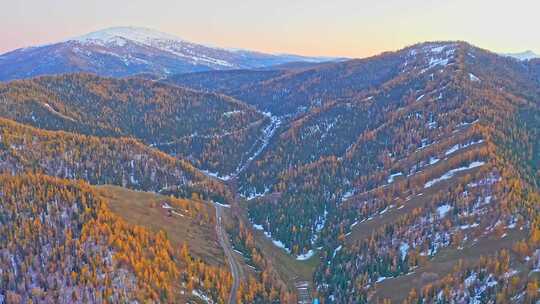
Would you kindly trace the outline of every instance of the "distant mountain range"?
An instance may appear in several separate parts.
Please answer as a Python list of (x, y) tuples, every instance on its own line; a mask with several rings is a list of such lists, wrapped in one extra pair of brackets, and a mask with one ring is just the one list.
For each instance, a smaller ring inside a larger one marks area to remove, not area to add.
[(55, 43), (39, 46), (22, 48), (0, 55), (0, 81), (33, 77), (40, 75), (45, 75), (78, 72), (89, 72), (104, 76), (121, 77), (141, 74), (154, 75), (158, 77), (175, 74), (200, 71), (264, 68), (271, 66), (295, 62), (306, 62), (313, 63), (336, 60), (336, 58), (320, 57), (308, 57), (296, 55), (284, 54), (275, 55), (246, 50), (228, 49), (204, 45), (186, 41), (173, 35), (168, 34), (145, 28), (131, 27), (115, 27), (94, 32), (78, 37)]
[(540, 55), (537, 54), (530, 50), (526, 51), (518, 53), (508, 53), (502, 54), (502, 55), (515, 58), (519, 60), (528, 60), (538, 58), (540, 58)]

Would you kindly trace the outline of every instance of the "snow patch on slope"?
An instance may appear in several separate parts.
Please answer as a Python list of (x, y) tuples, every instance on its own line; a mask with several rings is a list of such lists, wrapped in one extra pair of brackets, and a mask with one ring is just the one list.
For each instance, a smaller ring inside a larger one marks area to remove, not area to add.
[(440, 182), (451, 178), (457, 173), (463, 171), (469, 170), (474, 168), (479, 167), (485, 164), (485, 162), (481, 161), (476, 161), (471, 163), (467, 166), (457, 168), (449, 171), (440, 177), (429, 181), (425, 184), (424, 188), (428, 188)]
[(475, 75), (471, 73), (469, 73), (469, 77), (471, 81), (475, 82), (479, 82), (481, 81), (480, 78), (479, 78)]

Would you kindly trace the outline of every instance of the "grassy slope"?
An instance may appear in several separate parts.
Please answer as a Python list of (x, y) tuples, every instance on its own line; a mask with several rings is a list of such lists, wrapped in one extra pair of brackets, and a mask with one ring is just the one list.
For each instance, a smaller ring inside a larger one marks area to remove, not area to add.
[(214, 227), (215, 217), (215, 213), (213, 207), (201, 202), (189, 201), (194, 204), (204, 204), (204, 208), (208, 211), (208, 215), (211, 223), (202, 223), (188, 216), (169, 215), (168, 211), (162, 207), (162, 202), (168, 199), (168, 197), (152, 193), (135, 191), (120, 187), (107, 185), (96, 187), (101, 194), (109, 201), (111, 211), (117, 214), (130, 223), (143, 226), (157, 232), (161, 230), (165, 231), (173, 246), (179, 247), (186, 241), (191, 252), (195, 256), (214, 266), (223, 266), (225, 259), (223, 252), (218, 242)]

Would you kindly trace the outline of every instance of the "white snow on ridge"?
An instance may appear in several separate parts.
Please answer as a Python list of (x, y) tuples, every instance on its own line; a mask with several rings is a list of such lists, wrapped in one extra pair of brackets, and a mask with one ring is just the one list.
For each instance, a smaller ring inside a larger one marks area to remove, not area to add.
[(325, 207), (324, 211), (323, 216), (318, 217), (317, 222), (316, 220), (316, 225), (315, 229), (316, 233), (319, 233), (324, 228), (328, 213), (326, 206)]
[(401, 253), (401, 257), (403, 261), (407, 255), (408, 252), (410, 247), (408, 244), (409, 243), (402, 243), (399, 248), (399, 249)]
[(388, 278), (386, 277), (380, 276), (382, 277), (379, 277), (376, 281), (376, 283), (378, 283), (382, 282)]
[(353, 196), (354, 194), (354, 190), (350, 190), (343, 194), (342, 198), (342, 202), (346, 201), (347, 200)]
[(449, 204), (445, 204), (443, 205), (442, 205), (437, 208), (437, 212), (440, 218), (444, 218), (447, 214), (452, 208)]
[(475, 282), (477, 277), (476, 272), (473, 271), (464, 281), (464, 283), (467, 288), (473, 284)]
[(445, 152), (445, 155), (449, 155), (452, 154), (458, 150), (459, 150), (460, 146), (460, 144), (457, 144), (453, 146)]
[(402, 172), (398, 172), (394, 174), (391, 174), (387, 180), (388, 185), (389, 184), (393, 182), (395, 178), (395, 177), (402, 176), (403, 176), (403, 173)]
[(296, 258), (296, 260), (302, 261), (310, 259), (315, 253), (314, 250), (309, 250), (307, 253), (299, 255)]
[(429, 70), (437, 66), (441, 66), (443, 68), (450, 64), (450, 60), (454, 58), (455, 48), (455, 44), (441, 43), (431, 43), (424, 46), (420, 49), (414, 49), (408, 53), (411, 57), (419, 53), (424, 53), (428, 59), (427, 64), (428, 66), (422, 69), (420, 73), (424, 73)]
[(445, 152), (446, 157), (447, 156), (454, 153), (459, 150), (462, 149), (466, 148), (473, 145), (483, 143), (484, 141), (485, 140), (481, 139), (480, 140), (468, 142), (469, 143), (461, 144), (459, 143), (453, 146)]
[(441, 45), (443, 46), (430, 47), (432, 48), (428, 50), (432, 53), (439, 53), (443, 51), (446, 46), (447, 45)]
[(449, 59), (447, 58), (438, 59), (436, 58), (430, 58), (429, 67), (427, 68), (428, 70), (438, 65), (442, 66), (443, 67), (447, 65), (449, 61)]
[(250, 194), (246, 196), (242, 194), (239, 195), (241, 196), (247, 200), (252, 200), (259, 197), (263, 197), (264, 196), (270, 192), (270, 190), (268, 187), (261, 193), (255, 192), (251, 192)]
[(228, 117), (238, 114), (242, 113), (245, 111), (238, 110), (234, 110), (232, 111), (224, 112), (222, 115), (226, 117)]
[[(77, 42), (83, 44), (91, 44), (103, 46), (114, 46), (123, 47), (129, 42), (158, 49), (189, 60), (193, 64), (205, 63), (227, 67), (235, 67), (235, 65), (225, 60), (218, 58), (223, 56), (204, 55), (216, 50), (227, 52), (223, 49), (187, 42), (176, 36), (169, 34), (146, 28), (138, 27), (114, 27), (98, 31), (67, 40)], [(211, 52), (204, 50), (211, 49)], [(198, 50), (202, 48), (202, 52)]]
[(214, 204), (225, 208), (229, 208), (232, 206), (224, 204), (218, 202), (212, 201), (210, 201)]
[(192, 50), (201, 47), (186, 42), (172, 41), (159, 40), (155, 40), (150, 43), (151, 46), (159, 49), (165, 51), (169, 52), (180, 57), (183, 57), (189, 60), (193, 63), (198, 64), (201, 62), (229, 67), (234, 67), (236, 66), (227, 61), (217, 58), (210, 57), (199, 52)]
[(475, 82), (479, 82), (481, 81), (480, 78), (479, 78), (473, 74), (471, 73), (469, 73), (469, 77), (471, 81)]
[(519, 53), (513, 53), (499, 54), (502, 55), (502, 56), (514, 58), (521, 61), (525, 61), (530, 60), (536, 58), (540, 58), (540, 55), (537, 54), (530, 50)]
[(62, 114), (58, 112), (54, 109), (47, 103), (42, 104), (50, 111), (54, 113), (55, 114), (60, 114), (60, 115)]
[(424, 188), (428, 188), (434, 185), (439, 182), (452, 178), (456, 173), (463, 171), (469, 170), (474, 168), (479, 167), (485, 164), (485, 162), (481, 161), (476, 161), (471, 163), (467, 166), (454, 169), (451, 170), (446, 173), (440, 177), (427, 182), (426, 183), (424, 187)]
[(429, 165), (433, 165), (439, 162), (440, 160), (441, 159), (432, 156), (431, 158), (430, 156)]
[(474, 224), (469, 224), (461, 225), (460, 228), (462, 230), (466, 230), (466, 229), (478, 227), (480, 225), (477, 223), (472, 223)]
[(246, 169), (249, 164), (257, 157), (260, 155), (267, 146), (277, 130), (280, 126), (282, 122), (279, 117), (275, 116), (268, 112), (263, 112), (264, 115), (271, 118), (270, 124), (262, 130), (263, 133), (261, 139), (260, 137), (261, 144), (247, 160), (243, 164), (239, 164), (238, 168), (235, 171), (233, 175), (235, 176), (239, 175), (242, 171)]
[(201, 172), (210, 177), (213, 177), (222, 180), (222, 181), (226, 181), (230, 179), (232, 177), (229, 175), (222, 176), (215, 172), (211, 172), (207, 170), (200, 170)]
[(490, 175), (478, 181), (469, 183), (467, 186), (468, 187), (477, 187), (481, 185), (492, 185), (500, 181), (501, 179), (501, 177), (492, 173), (490, 173)]
[(342, 249), (342, 245), (340, 245), (334, 250), (332, 258), (334, 258), (338, 252)]
[(199, 298), (205, 302), (211, 304), (215, 303), (211, 300), (211, 298), (207, 296), (207, 295), (200, 291), (196, 289), (192, 290), (192, 295)]
[(125, 43), (124, 38), (141, 44), (148, 45), (155, 40), (161, 40), (183, 42), (181, 38), (172, 35), (147, 28), (137, 27), (113, 27), (94, 32), (70, 39), (71, 40), (86, 43), (106, 44), (111, 43)]
[(459, 127), (463, 127), (471, 125), (473, 125), (479, 122), (479, 119), (477, 119), (472, 122), (465, 122), (465, 121), (460, 123), (458, 126)]

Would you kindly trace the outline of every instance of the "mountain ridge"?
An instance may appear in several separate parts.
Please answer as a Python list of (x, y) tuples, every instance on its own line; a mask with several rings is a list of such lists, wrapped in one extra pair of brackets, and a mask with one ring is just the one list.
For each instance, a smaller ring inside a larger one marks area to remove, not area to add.
[(540, 58), (540, 55), (536, 53), (531, 50), (528, 50), (526, 51), (514, 53), (502, 53), (501, 55), (518, 59), (518, 60), (525, 61), (529, 60), (534, 59)]
[(107, 78), (89, 74), (70, 74), (58, 76), (42, 76), (31, 79), (19, 80), (0, 84), (0, 99), (6, 101), (0, 105), (0, 112), (2, 116), (45, 129), (70, 131), (89, 135), (106, 136), (132, 136), (151, 146), (156, 147), (172, 155), (183, 155), (202, 169), (226, 175), (233, 172), (244, 157), (243, 150), (255, 146), (264, 129), (270, 124), (270, 118), (248, 105), (231, 97), (220, 94), (201, 92), (195, 90), (149, 80), (131, 78), (125, 79)]
[[(34, 126), (104, 136), (132, 136), (169, 154), (192, 162), (196, 168), (215, 170), (222, 180), (211, 180), (233, 191), (229, 212), (224, 213), (233, 245), (248, 264), (261, 270), (276, 264), (277, 275), (300, 294), (309, 292), (325, 303), (370, 303), (390, 299), (397, 302), (469, 302), (463, 299), (506, 299), (538, 299), (536, 275), (540, 259), (540, 222), (538, 186), (540, 171), (540, 60), (518, 61), (461, 41), (425, 42), (364, 59), (272, 71), (248, 69), (189, 73), (154, 81), (133, 78), (119, 79), (83, 74), (40, 77), (0, 85), (0, 114)], [(65, 149), (37, 148), (40, 140), (59, 136), (48, 131), (38, 138), (36, 129), (24, 129), (33, 134), (11, 138), (7, 127), (5, 149), (30, 165), (39, 163), (39, 155), (62, 155)], [(143, 166), (130, 162), (130, 150), (122, 149), (121, 170)], [(108, 131), (102, 135), (92, 129), (95, 125)], [(259, 278), (264, 282), (267, 276), (264, 270)], [(537, 293), (521, 297), (530, 289)], [(92, 137), (95, 143), (108, 141)], [(260, 303), (252, 298), (246, 303)], [(62, 121), (57, 125), (48, 120)]]
[(221, 70), (245, 68), (261, 68), (295, 61), (318, 62), (335, 60), (334, 58), (318, 57), (310, 57), (286, 54), (270, 54), (254, 51), (238, 49), (229, 49), (190, 42), (172, 35), (146, 28), (132, 27), (113, 27), (57, 42), (38, 46), (17, 49), (0, 55), (0, 81), (25, 78), (41, 75), (59, 74), (74, 72), (91, 72), (103, 76), (124, 77), (144, 73), (150, 73), (160, 76), (181, 73), (210, 70)]

